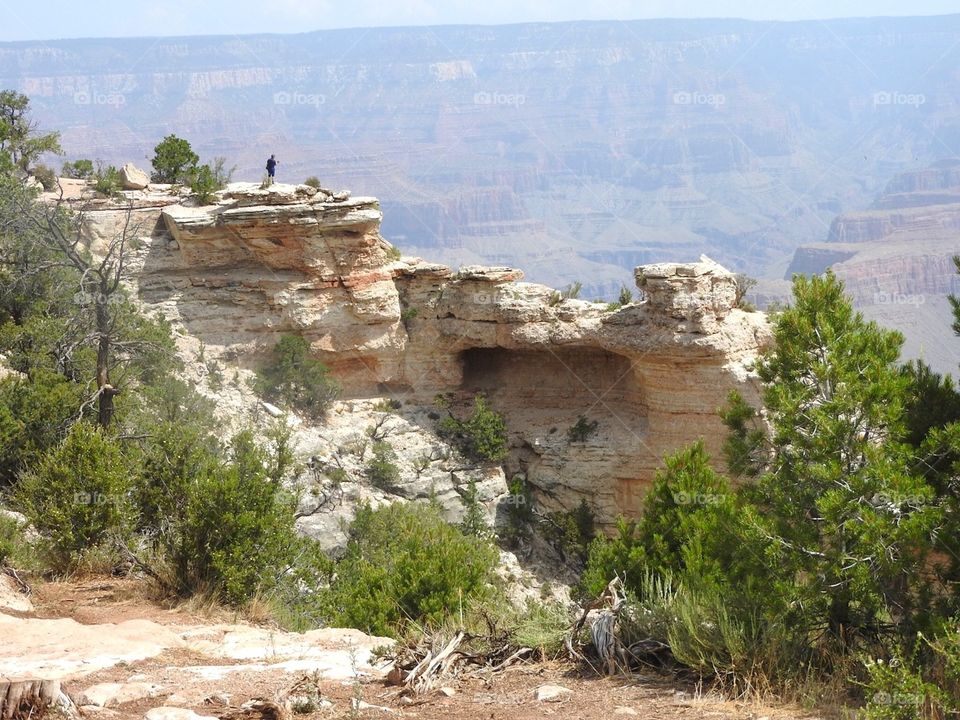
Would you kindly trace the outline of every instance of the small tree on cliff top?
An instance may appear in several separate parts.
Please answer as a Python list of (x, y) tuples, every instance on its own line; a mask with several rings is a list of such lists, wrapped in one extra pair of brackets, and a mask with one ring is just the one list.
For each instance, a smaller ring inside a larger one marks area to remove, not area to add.
[(188, 141), (172, 134), (165, 137), (155, 148), (155, 153), (152, 163), (154, 170), (151, 178), (153, 182), (162, 183), (179, 183), (187, 181), (188, 175), (197, 165), (199, 161), (199, 157), (193, 150)]

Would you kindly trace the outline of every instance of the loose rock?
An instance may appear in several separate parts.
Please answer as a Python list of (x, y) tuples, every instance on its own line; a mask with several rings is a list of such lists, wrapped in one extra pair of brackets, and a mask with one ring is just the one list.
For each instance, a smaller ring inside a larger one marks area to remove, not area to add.
[(120, 179), (123, 189), (128, 190), (142, 190), (148, 187), (150, 179), (146, 172), (138, 168), (131, 163), (127, 163), (120, 169)]
[(535, 691), (535, 697), (538, 702), (559, 702), (569, 698), (572, 694), (571, 690), (562, 686), (556, 685), (545, 685), (538, 687)]

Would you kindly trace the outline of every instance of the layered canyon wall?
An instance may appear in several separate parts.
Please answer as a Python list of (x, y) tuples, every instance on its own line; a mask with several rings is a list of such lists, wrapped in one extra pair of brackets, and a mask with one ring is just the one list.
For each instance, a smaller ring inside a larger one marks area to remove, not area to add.
[[(620, 307), (568, 298), (548, 287), (523, 281), (523, 273), (513, 268), (470, 266), (456, 270), (417, 258), (402, 257), (380, 236), (381, 211), (377, 199), (336, 194), (301, 186), (233, 184), (216, 206), (190, 207), (173, 197), (144, 194), (140, 202), (141, 244), (131, 268), (140, 301), (169, 318), (179, 332), (200, 339), (211, 354), (238, 368), (257, 367), (284, 333), (303, 336), (340, 382), (344, 398), (388, 397), (404, 407), (430, 407), (437, 392), (451, 394), (455, 406), (466, 408), (479, 391), (506, 420), (511, 439), (507, 470), (524, 474), (547, 508), (569, 508), (585, 498), (608, 527), (618, 514), (637, 514), (645, 490), (665, 455), (701, 437), (718, 459), (723, 430), (716, 412), (734, 387), (753, 397), (752, 362), (771, 337), (764, 315), (735, 308), (735, 277), (707, 257), (696, 263), (647, 265), (636, 269), (639, 301)], [(121, 210), (105, 207), (85, 214), (94, 240), (118, 229)], [(567, 433), (581, 415), (598, 426), (585, 440), (571, 440)]]

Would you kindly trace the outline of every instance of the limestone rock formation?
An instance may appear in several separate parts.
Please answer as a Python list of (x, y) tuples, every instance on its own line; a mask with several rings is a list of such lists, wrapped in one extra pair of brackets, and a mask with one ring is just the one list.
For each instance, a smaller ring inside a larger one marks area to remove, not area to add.
[[(636, 273), (643, 300), (620, 308), (563, 297), (547, 286), (523, 282), (523, 272), (509, 268), (464, 267), (458, 271), (416, 258), (398, 258), (380, 234), (381, 211), (376, 198), (347, 197), (302, 186), (276, 185), (264, 190), (249, 184), (228, 187), (217, 205), (203, 208), (169, 205), (162, 210), (163, 229), (144, 240), (148, 247), (136, 268), (139, 297), (241, 369), (257, 366), (283, 333), (301, 334), (340, 381), (346, 398), (389, 397), (404, 405), (428, 407), (436, 393), (449, 393), (464, 406), (481, 391), (505, 417), (512, 437), (507, 471), (526, 475), (547, 507), (568, 508), (587, 498), (605, 524), (621, 513), (636, 514), (645, 489), (664, 454), (702, 437), (717, 456), (723, 431), (716, 412), (733, 386), (751, 394), (750, 369), (753, 358), (770, 338), (765, 316), (736, 309), (734, 276), (706, 257), (697, 263), (642, 266)], [(595, 435), (572, 441), (567, 432), (580, 415), (598, 424)]]

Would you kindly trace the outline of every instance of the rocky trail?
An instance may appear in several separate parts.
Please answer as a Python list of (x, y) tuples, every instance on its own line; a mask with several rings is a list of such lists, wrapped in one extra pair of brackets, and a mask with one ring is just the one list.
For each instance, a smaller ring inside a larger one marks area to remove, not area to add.
[(511, 720), (553, 717), (591, 720), (613, 716), (659, 719), (708, 718), (747, 720), (815, 717), (789, 708), (772, 708), (697, 696), (693, 689), (656, 674), (610, 677), (591, 675), (568, 663), (522, 663), (494, 676), (462, 678), (424, 696), (406, 697), (385, 681), (386, 667), (378, 663), (374, 650), (392, 642), (349, 629), (325, 629), (298, 634), (255, 624), (222, 610), (186, 605), (167, 609), (150, 600), (139, 581), (97, 576), (72, 582), (46, 584), (37, 588), (27, 606), (8, 582), (0, 597), (0, 684), (37, 679), (58, 681), (79, 708), (80, 717), (112, 719), (195, 720), (199, 718), (335, 718), (386, 717)]

